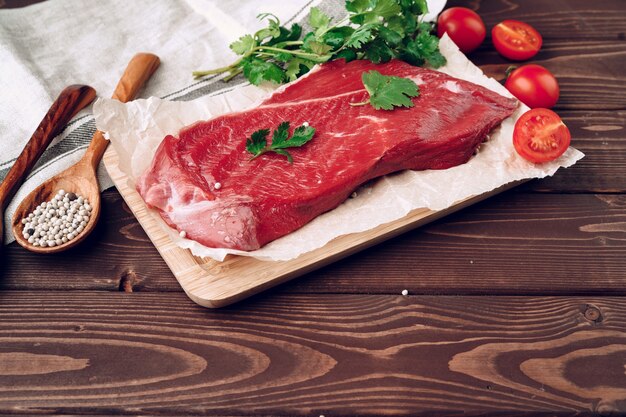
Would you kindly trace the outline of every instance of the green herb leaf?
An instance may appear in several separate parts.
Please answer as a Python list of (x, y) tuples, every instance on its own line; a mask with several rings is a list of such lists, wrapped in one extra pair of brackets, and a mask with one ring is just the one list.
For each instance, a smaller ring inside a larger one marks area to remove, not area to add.
[(287, 141), (282, 144), (274, 146), (274, 140), (271, 147), (275, 148), (298, 147), (302, 146), (311, 140), (316, 130), (313, 127), (305, 125), (301, 125), (295, 129), (293, 134), (291, 138)]
[(400, 5), (394, 0), (377, 0), (375, 6), (372, 11), (374, 13), (379, 16), (384, 18), (388, 18), (398, 14), (401, 10)]
[(279, 27), (279, 37), (274, 37), (262, 45), (271, 46), (278, 45), (285, 42), (297, 41), (300, 37), (302, 32), (302, 27), (296, 23), (294, 23), (290, 30), (282, 26)]
[(347, 0), (345, 3), (345, 8), (350, 12), (357, 13), (361, 13), (366, 11), (370, 6), (370, 0)]
[(372, 39), (372, 33), (373, 25), (369, 24), (361, 27), (354, 31), (345, 44), (346, 47), (355, 48), (360, 48), (364, 44), (368, 42)]
[(280, 123), (273, 133), (272, 138), (272, 149), (278, 149), (284, 147), (284, 144), (287, 140), (289, 136), (289, 131), (290, 123), (287, 121)]
[(313, 127), (306, 125), (302, 125), (295, 129), (290, 139), (289, 134), (290, 122), (286, 121), (279, 124), (272, 134), (272, 142), (268, 147), (267, 140), (269, 133), (269, 129), (261, 129), (254, 132), (246, 141), (246, 149), (253, 155), (251, 160), (267, 152), (273, 152), (285, 156), (290, 164), (294, 162), (290, 153), (284, 149), (296, 147), (300, 147), (307, 143), (313, 138), (315, 131)]
[(254, 85), (259, 85), (263, 80), (275, 82), (279, 84), (283, 82), (285, 78), (285, 74), (282, 68), (273, 63), (265, 61), (259, 58), (248, 57), (242, 61), (242, 67), (244, 76)]
[(332, 47), (333, 50), (337, 50), (344, 46), (344, 45), (354, 32), (354, 29), (348, 26), (343, 26), (332, 29), (325, 33), (322, 39), (324, 43)]
[(315, 64), (314, 62), (307, 60), (299, 58), (295, 58), (289, 61), (287, 68), (285, 70), (285, 75), (288, 77), (289, 81), (293, 81), (302, 75), (308, 72)]
[(371, 71), (362, 73), (362, 80), (364, 85), (370, 96), (369, 102), (355, 103), (352, 105), (363, 105), (369, 103), (377, 110), (393, 110), (394, 107), (413, 107), (414, 104), (410, 98), (419, 96), (419, 88), (415, 82), (407, 78), (392, 76), (385, 76), (377, 71)]
[(268, 19), (268, 27), (260, 30), (255, 33), (254, 37), (260, 42), (269, 37), (275, 38), (280, 36), (280, 21), (276, 16), (271, 13), (262, 13), (257, 16), (258, 20)]
[(309, 50), (313, 53), (321, 56), (326, 55), (332, 50), (331, 46), (321, 42), (316, 41), (312, 41), (307, 43), (308, 50)]
[(446, 60), (439, 50), (439, 39), (432, 33), (434, 24), (423, 22), (421, 17), (427, 10), (427, 0), (346, 0), (345, 4), (349, 23), (344, 19), (334, 25), (331, 18), (317, 7), (310, 8), (309, 23), (313, 30), (302, 37), (302, 27), (296, 24), (289, 29), (283, 26), (275, 15), (267, 13), (257, 16), (268, 24), (252, 35), (246, 35), (231, 44), (231, 48), (241, 57), (231, 65), (213, 70), (194, 72), (194, 76), (199, 77), (211, 74), (229, 73), (227, 80), (241, 73), (256, 86), (264, 80), (278, 83), (295, 80), (309, 70), (312, 63), (324, 63), (331, 59), (367, 59), (375, 63), (385, 62), (394, 58), (399, 58), (414, 65), (429, 65), (435, 68), (445, 65)]
[(401, 52), (400, 55), (402, 59), (414, 65), (424, 65), (427, 61), (433, 68), (438, 68), (445, 65), (446, 61), (444, 56), (439, 52), (439, 39), (430, 33), (430, 25), (420, 25), (420, 31), (415, 39), (409, 41)]
[(325, 14), (317, 7), (313, 7), (310, 9), (309, 22), (310, 26), (314, 29), (318, 30), (319, 29), (323, 30), (327, 28), (330, 23), (331, 18)]
[(355, 50), (351, 49), (343, 49), (335, 54), (332, 59), (345, 59), (346, 62), (349, 62), (353, 60), (357, 59), (357, 54)]
[(394, 48), (399, 46), (402, 44), (403, 36), (399, 33), (387, 27), (381, 25), (378, 29), (378, 34), (381, 39), (390, 47)]
[(383, 41), (380, 39), (375, 39), (366, 45), (368, 46), (365, 49), (365, 57), (372, 62), (377, 64), (380, 63), (387, 62), (393, 58), (394, 54), (393, 50)]
[(255, 157), (263, 153), (267, 145), (267, 137), (269, 134), (269, 129), (261, 129), (252, 133), (251, 137), (247, 139), (246, 144), (246, 149)]
[(241, 37), (236, 41), (230, 44), (230, 49), (239, 55), (243, 55), (252, 50), (256, 45), (254, 38), (248, 34)]

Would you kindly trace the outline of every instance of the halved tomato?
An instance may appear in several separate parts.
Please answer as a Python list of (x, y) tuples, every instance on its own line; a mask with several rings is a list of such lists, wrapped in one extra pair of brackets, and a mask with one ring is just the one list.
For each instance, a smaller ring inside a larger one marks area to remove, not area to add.
[(542, 45), (542, 36), (530, 24), (515, 20), (506, 20), (493, 27), (492, 32), (492, 39), (495, 47), (498, 52), (505, 57), (512, 60), (525, 60), (529, 59), (538, 53)]
[(537, 108), (529, 111), (522, 115), (515, 124), (513, 139), (514, 146), (519, 155), (531, 162), (536, 163), (543, 163), (551, 161), (559, 157), (566, 151), (570, 144), (571, 140), (571, 135), (569, 130), (556, 113), (549, 109)]

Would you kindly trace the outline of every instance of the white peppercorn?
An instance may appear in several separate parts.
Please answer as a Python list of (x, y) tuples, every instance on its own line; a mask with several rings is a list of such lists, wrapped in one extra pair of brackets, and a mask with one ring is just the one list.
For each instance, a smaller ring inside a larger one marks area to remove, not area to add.
[(63, 190), (59, 190), (49, 201), (40, 203), (28, 216), (21, 220), (23, 237), (33, 246), (44, 247), (52, 247), (59, 246), (75, 238), (84, 230), (88, 223), (93, 209), (86, 199), (73, 193), (67, 193)]

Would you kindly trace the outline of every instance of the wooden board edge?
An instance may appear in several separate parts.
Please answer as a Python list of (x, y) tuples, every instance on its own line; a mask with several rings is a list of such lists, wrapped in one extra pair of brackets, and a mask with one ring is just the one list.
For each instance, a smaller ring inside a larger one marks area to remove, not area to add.
[[(416, 209), (403, 218), (381, 225), (367, 231), (340, 236), (319, 249), (306, 253), (295, 259), (283, 262), (263, 261), (248, 257), (230, 256), (223, 262), (203, 260), (192, 255), (189, 250), (180, 248), (175, 245), (161, 226), (157, 224), (139, 194), (127, 186), (127, 178), (118, 166), (118, 158), (114, 149), (110, 146), (104, 157), (104, 165), (123, 198), (189, 298), (199, 305), (210, 308), (217, 308), (226, 306), (307, 273), (438, 219), (521, 184), (526, 181), (519, 181), (506, 184), (487, 193), (469, 198), (444, 210), (436, 211), (425, 209)], [(236, 286), (237, 281), (244, 281), (244, 285)]]

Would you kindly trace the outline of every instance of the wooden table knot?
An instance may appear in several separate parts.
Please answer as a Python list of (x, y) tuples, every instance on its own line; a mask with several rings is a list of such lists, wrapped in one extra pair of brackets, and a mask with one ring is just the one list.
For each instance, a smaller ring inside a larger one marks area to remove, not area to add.
[(584, 315), (586, 319), (593, 322), (598, 323), (602, 322), (603, 318), (602, 314), (599, 308), (596, 307), (592, 305), (587, 305), (585, 311), (584, 310)]

